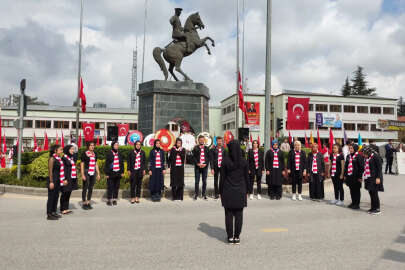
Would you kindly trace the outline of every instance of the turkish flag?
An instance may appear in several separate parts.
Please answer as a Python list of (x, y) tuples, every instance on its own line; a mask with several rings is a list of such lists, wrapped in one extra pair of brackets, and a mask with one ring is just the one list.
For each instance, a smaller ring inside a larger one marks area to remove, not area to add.
[(81, 104), (82, 112), (85, 113), (86, 111), (86, 97), (84, 93), (84, 89), (83, 82), (82, 78), (80, 78), (80, 94)]
[(330, 129), (329, 140), (329, 152), (332, 153), (334, 142), (334, 136), (332, 130), (333, 129)]
[(85, 135), (85, 140), (86, 142), (90, 141), (94, 141), (94, 136), (95, 124), (93, 123), (83, 123), (82, 125), (83, 131), (84, 137)]
[(287, 125), (286, 129), (289, 130), (304, 130), (309, 129), (308, 115), (309, 109), (309, 98), (300, 98), (288, 97), (288, 112)]
[(118, 136), (127, 136), (128, 132), (129, 132), (129, 124), (118, 124)]
[(43, 149), (44, 151), (48, 151), (49, 149), (49, 143), (47, 133), (45, 132), (44, 146)]
[(80, 132), (79, 131), (79, 136), (77, 144), (78, 146), (78, 148), (80, 148), (82, 144), (82, 136)]

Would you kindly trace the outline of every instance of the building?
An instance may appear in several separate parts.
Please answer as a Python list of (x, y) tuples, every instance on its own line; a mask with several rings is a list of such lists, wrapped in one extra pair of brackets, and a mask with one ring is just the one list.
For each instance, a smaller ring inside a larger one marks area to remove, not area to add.
[[(24, 119), (23, 142), (23, 146), (30, 148), (34, 145), (33, 137), (35, 132), (38, 145), (43, 145), (45, 130), (50, 141), (54, 143), (57, 135), (60, 141), (62, 133), (66, 144), (70, 141), (70, 135), (75, 136), (76, 126), (76, 107), (66, 106), (56, 106), (28, 105), (27, 110), (27, 115)], [(86, 113), (80, 113), (80, 119), (79, 128), (81, 129), (82, 122), (95, 122), (95, 137), (99, 136), (100, 143), (102, 143), (107, 132), (107, 126), (113, 126), (118, 123), (128, 123), (130, 130), (137, 130), (137, 113), (133, 110), (126, 108), (95, 108), (87, 107)], [(15, 106), (3, 107), (1, 111), (2, 121), (2, 132), (6, 134), (8, 148), (12, 145), (16, 144), (18, 134), (17, 130), (14, 126), (14, 120), (18, 118), (17, 109), (16, 105)]]
[[(277, 118), (282, 120), (282, 128), (278, 131), (280, 136), (288, 136), (289, 131), (293, 137), (305, 138), (305, 134), (309, 137), (311, 132), (315, 137), (317, 131), (316, 118), (316, 114), (323, 114), (329, 116), (333, 116), (342, 122), (342, 128), (332, 128), (335, 138), (343, 138), (344, 129), (349, 139), (357, 139), (360, 132), (362, 138), (366, 140), (385, 141), (389, 139), (398, 140), (398, 131), (379, 130), (378, 120), (397, 120), (397, 99), (374, 96), (355, 96), (345, 97), (336, 95), (287, 90), (283, 90), (282, 93), (271, 96), (271, 125), (273, 128), (271, 134), (274, 138), (274, 132)], [(309, 130), (286, 130), (288, 97), (310, 98), (309, 113)], [(236, 110), (238, 107), (236, 103), (236, 93), (221, 101), (221, 131), (216, 133), (223, 134), (224, 130), (229, 130), (235, 134), (235, 128)], [(257, 138), (257, 136), (264, 137), (264, 122), (265, 100), (264, 94), (247, 94), (244, 96), (245, 102), (260, 103), (259, 127), (250, 128), (253, 139)], [(319, 125), (320, 138), (329, 138), (329, 128)], [(243, 123), (243, 114), (239, 112), (239, 127), (246, 127)]]

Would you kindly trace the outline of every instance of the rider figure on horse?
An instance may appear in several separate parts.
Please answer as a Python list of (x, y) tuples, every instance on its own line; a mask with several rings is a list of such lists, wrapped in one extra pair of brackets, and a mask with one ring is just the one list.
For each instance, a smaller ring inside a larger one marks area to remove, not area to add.
[(189, 54), (192, 50), (190, 47), (190, 43), (188, 39), (188, 36), (184, 33), (184, 29), (183, 28), (179, 17), (180, 17), (182, 10), (182, 8), (175, 8), (175, 15), (171, 17), (170, 22), (173, 28), (172, 33), (172, 37), (174, 40), (179, 42), (184, 41), (186, 42), (186, 50)]

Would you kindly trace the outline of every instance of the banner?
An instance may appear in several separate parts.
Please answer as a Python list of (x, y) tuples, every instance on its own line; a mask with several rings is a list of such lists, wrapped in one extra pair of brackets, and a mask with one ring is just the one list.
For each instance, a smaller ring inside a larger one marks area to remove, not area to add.
[(129, 131), (129, 124), (120, 124), (116, 125), (118, 126), (118, 134), (119, 138), (121, 136), (127, 136)]
[(304, 130), (309, 129), (309, 121), (308, 123), (309, 115), (309, 103), (310, 99), (308, 98), (300, 98), (288, 97), (288, 101), (287, 120), (286, 129), (289, 130)]
[(90, 141), (94, 141), (94, 137), (95, 123), (83, 123), (82, 125), (83, 131), (84, 137), (85, 135), (85, 140), (86, 142)]
[(342, 128), (342, 122), (340, 114), (326, 113), (316, 113), (316, 125), (317, 127), (321, 127), (340, 128), (338, 129)]
[(401, 121), (391, 120), (387, 120), (379, 119), (378, 121), (377, 128), (381, 129), (398, 131), (403, 130), (405, 130), (405, 122)]
[(250, 131), (260, 131), (260, 103), (258, 102), (245, 102), (246, 114), (246, 120), (245, 127), (249, 128)]

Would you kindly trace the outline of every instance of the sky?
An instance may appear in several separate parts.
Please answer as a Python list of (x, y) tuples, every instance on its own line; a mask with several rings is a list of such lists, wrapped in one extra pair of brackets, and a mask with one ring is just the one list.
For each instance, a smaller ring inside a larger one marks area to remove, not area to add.
[[(274, 0), (272, 8), (272, 93), (278, 93), (285, 89), (338, 94), (347, 76), (351, 77), (358, 64), (364, 68), (370, 87), (376, 87), (379, 96), (398, 98), (405, 93), (405, 0), (292, 0), (286, 1)], [(0, 98), (19, 91), (19, 80), (27, 78), (27, 94), (54, 105), (71, 105), (77, 94), (78, 50), (80, 14), (80, 0), (3, 0), (0, 12)], [(138, 82), (141, 82), (143, 30), (145, 0), (84, 0), (84, 12), (82, 74), (88, 104), (103, 102), (109, 107), (130, 107), (132, 52), (138, 44)], [(144, 73), (144, 81), (164, 78), (152, 55), (153, 48), (166, 46), (171, 40), (171, 28), (169, 21), (176, 7), (183, 7), (181, 18), (183, 24), (190, 14), (198, 11), (206, 28), (199, 32), (200, 37), (210, 36), (217, 43), (209, 56), (204, 47), (183, 60), (182, 68), (194, 81), (204, 83), (210, 90), (212, 105), (218, 105), (220, 101), (235, 92), (236, 60), (236, 0), (148, 0), (147, 11), (147, 26)], [(245, 20), (245, 88), (252, 93), (262, 92), (265, 84), (266, 28), (266, 0), (245, 0), (245, 12), (240, 15), (241, 30)]]

